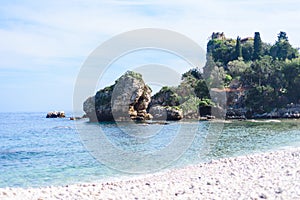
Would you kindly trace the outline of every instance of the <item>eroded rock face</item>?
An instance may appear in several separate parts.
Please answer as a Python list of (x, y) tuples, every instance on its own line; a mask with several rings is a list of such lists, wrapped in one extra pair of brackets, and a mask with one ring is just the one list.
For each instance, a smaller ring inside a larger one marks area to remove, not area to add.
[(170, 107), (166, 106), (166, 107), (158, 105), (157, 105), (150, 108), (150, 113), (153, 117), (153, 119), (158, 120), (181, 120), (183, 118), (183, 114), (182, 110), (175, 107)]
[(142, 78), (141, 74), (136, 73), (131, 71), (128, 71), (118, 79), (114, 85), (110, 86), (98, 91), (95, 96), (89, 98), (83, 103), (83, 108), (90, 120), (94, 122), (99, 121), (117, 121), (140, 120), (148, 120), (153, 117), (146, 111), (151, 100), (151, 91), (150, 87), (145, 84)]

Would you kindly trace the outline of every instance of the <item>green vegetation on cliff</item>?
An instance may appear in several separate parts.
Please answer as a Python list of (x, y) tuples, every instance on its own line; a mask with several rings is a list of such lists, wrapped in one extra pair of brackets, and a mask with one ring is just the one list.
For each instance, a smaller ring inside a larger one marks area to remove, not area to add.
[(209, 89), (208, 88), (205, 80), (201, 72), (197, 69), (192, 69), (182, 75), (182, 80), (179, 86), (175, 87), (162, 87), (162, 89), (152, 97), (152, 104), (157, 104), (168, 107), (171, 107), (175, 109), (181, 109), (185, 117), (197, 118), (199, 110), (199, 106), (213, 106), (214, 104), (210, 99)]
[(277, 41), (273, 45), (262, 42), (259, 31), (254, 33), (254, 38), (249, 37), (243, 39), (237, 38), (237, 40), (225, 37), (224, 33), (214, 33), (207, 45), (207, 61), (204, 70), (204, 77), (206, 77), (208, 87), (212, 88), (216, 87), (234, 89), (240, 88), (244, 91), (240, 100), (240, 105), (235, 104), (236, 107), (240, 106), (244, 106), (258, 113), (267, 112), (275, 108), (279, 108), (290, 103), (299, 103), (300, 97), (299, 93), (300, 91), (300, 66), (298, 49), (292, 47), (285, 32), (278, 33)]
[(154, 99), (160, 99), (163, 106), (179, 106), (186, 113), (192, 110), (198, 110), (199, 107), (216, 106), (218, 107), (220, 102), (215, 101), (215, 98), (211, 98), (210, 91), (212, 89), (218, 93), (226, 92), (227, 96), (227, 109), (246, 109), (252, 113), (260, 113), (269, 112), (276, 108), (280, 108), (292, 103), (296, 104), (300, 103), (300, 64), (299, 51), (290, 44), (286, 32), (279, 33), (275, 44), (269, 44), (262, 41), (260, 32), (255, 32), (253, 37), (242, 38), (238, 36), (237, 39), (226, 38), (224, 33), (213, 33), (207, 45), (207, 60), (202, 72), (198, 69), (192, 69), (182, 75), (182, 81), (180, 85), (172, 88), (166, 87), (162, 88), (154, 97)]

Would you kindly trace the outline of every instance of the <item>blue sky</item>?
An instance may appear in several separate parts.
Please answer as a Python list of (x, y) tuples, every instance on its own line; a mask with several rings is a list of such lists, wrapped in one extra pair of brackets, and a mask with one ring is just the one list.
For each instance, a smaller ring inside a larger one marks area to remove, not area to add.
[[(223, 1), (219, 0), (204, 1), (200, 0), (145, 1), (97, 0), (84, 0), (64, 1), (49, 0), (33, 1), (3, 0), (0, 4), (0, 92), (1, 96), (0, 107), (0, 112), (17, 111), (42, 111), (46, 112), (50, 110), (72, 110), (74, 84), (78, 73), (85, 60), (93, 50), (103, 42), (118, 34), (138, 28), (162, 28), (172, 30), (183, 34), (192, 39), (205, 49), (206, 44), (211, 33), (216, 31), (225, 32), (226, 36), (236, 38), (238, 35), (242, 37), (253, 36), (255, 31), (260, 31), (262, 40), (273, 44), (279, 31), (286, 31), (293, 46), (300, 47), (300, 5), (299, 1), (293, 0), (280, 1), (276, 0), (254, 0), (250, 1), (234, 0)], [(181, 61), (164, 55), (146, 53), (144, 58), (140, 54), (135, 62), (131, 64), (132, 57), (124, 59), (124, 63), (118, 64), (102, 84), (110, 83), (125, 71), (127, 67), (117, 69), (117, 66), (133, 66), (139, 63), (145, 64), (154, 56), (154, 62), (161, 62), (166, 65), (183, 65)]]

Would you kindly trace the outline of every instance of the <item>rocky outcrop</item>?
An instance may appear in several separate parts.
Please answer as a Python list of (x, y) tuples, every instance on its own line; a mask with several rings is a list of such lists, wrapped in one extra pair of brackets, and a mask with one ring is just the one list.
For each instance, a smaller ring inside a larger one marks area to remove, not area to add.
[(223, 108), (219, 106), (212, 106), (206, 105), (208, 106), (200, 106), (199, 109), (200, 118), (203, 119), (223, 119), (225, 118), (226, 110)]
[(151, 91), (150, 87), (145, 84), (142, 78), (141, 74), (136, 73), (131, 71), (128, 71), (117, 80), (114, 85), (110, 86), (98, 91), (95, 96), (90, 97), (84, 102), (83, 107), (86, 114), (89, 119), (94, 122), (103, 121), (118, 121), (141, 120), (148, 120), (153, 118), (147, 111), (148, 106), (151, 100)]
[(249, 113), (247, 113), (247, 110), (242, 108), (232, 109), (234, 108), (231, 108), (227, 109), (226, 115), (226, 119), (235, 119), (242, 120), (247, 118), (246, 116), (250, 117), (249, 116)]
[(157, 105), (152, 107), (151, 107), (149, 112), (153, 117), (153, 119), (158, 120), (181, 120), (183, 118), (183, 114), (182, 109), (181, 109), (177, 107), (163, 106)]
[(268, 119), (287, 118), (293, 118), (295, 119), (300, 118), (300, 104), (289, 104), (285, 106), (287, 107), (281, 108), (275, 108), (270, 112), (255, 112), (250, 108), (240, 108), (232, 109), (234, 108), (229, 108), (226, 113), (226, 119)]
[(65, 112), (63, 111), (50, 111), (52, 112), (48, 112), (46, 116), (46, 118), (64, 118), (65, 116)]
[(281, 108), (274, 108), (271, 112), (257, 113), (252, 113), (251, 119), (252, 118), (271, 119), (282, 118), (292, 118), (296, 119), (300, 118), (300, 104), (289, 104), (285, 106), (287, 107)]

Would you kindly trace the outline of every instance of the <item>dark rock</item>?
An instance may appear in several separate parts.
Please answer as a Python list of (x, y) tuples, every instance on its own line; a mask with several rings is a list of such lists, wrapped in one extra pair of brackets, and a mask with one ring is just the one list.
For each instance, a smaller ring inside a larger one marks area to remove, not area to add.
[(281, 108), (275, 108), (270, 112), (255, 112), (248, 110), (246, 113), (246, 117), (249, 118), (269, 119), (286, 118), (291, 119), (291, 118), (295, 119), (300, 118), (300, 105), (298, 104), (289, 104), (285, 106), (287, 107)]
[(71, 117), (68, 119), (73, 120), (79, 120), (84, 118), (81, 117)]
[(242, 120), (246, 119), (246, 110), (240, 108), (238, 109), (233, 109), (231, 108), (227, 110), (226, 115), (226, 119), (235, 119)]
[(211, 115), (211, 106), (202, 106), (204, 107), (199, 107), (200, 116), (203, 117), (209, 115)]
[(220, 119), (224, 119), (225, 113), (226, 112), (223, 108), (215, 106), (203, 106), (199, 107), (199, 109), (200, 117), (202, 118), (204, 117), (210, 119), (216, 119), (214, 118)]
[(206, 117), (208, 120), (215, 119), (215, 116), (209, 115), (206, 116)]
[(46, 118), (64, 118), (65, 116), (65, 112), (63, 111), (57, 112), (59, 111), (50, 111), (52, 112), (48, 112), (46, 116)]

